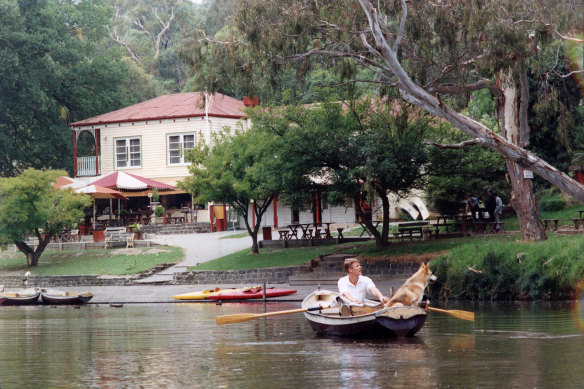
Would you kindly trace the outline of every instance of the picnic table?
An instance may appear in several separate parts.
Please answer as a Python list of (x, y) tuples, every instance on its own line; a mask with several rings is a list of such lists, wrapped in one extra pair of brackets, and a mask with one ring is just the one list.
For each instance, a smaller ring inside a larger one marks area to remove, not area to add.
[(402, 242), (404, 238), (407, 234), (411, 241), (415, 236), (423, 237), (424, 228), (426, 228), (429, 226), (429, 222), (423, 221), (415, 221), (413, 222), (403, 222), (398, 224), (398, 234), (400, 235), (400, 239)]
[[(366, 223), (362, 221), (358, 221), (361, 226), (363, 230), (360, 235), (361, 238), (366, 231), (368, 235), (372, 237), (373, 233), (366, 224)], [(371, 221), (373, 228), (377, 229), (378, 225), (382, 222), (380, 221), (374, 220), (376, 221)]]

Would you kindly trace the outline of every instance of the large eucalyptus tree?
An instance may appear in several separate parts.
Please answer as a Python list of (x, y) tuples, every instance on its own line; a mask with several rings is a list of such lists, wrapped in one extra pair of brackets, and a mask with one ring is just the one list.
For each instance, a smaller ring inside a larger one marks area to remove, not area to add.
[[(556, 168), (529, 151), (528, 103), (529, 99), (528, 72), (531, 62), (544, 52), (541, 47), (558, 47), (566, 41), (582, 44), (576, 34), (584, 16), (581, 2), (576, 0), (532, 2), (527, 0), (465, 1), (448, 0), (431, 2), (419, 0), (368, 1), (340, 0), (328, 2), (301, 0), (241, 0), (233, 21), (233, 35), (217, 42), (201, 36), (197, 42), (208, 50), (215, 46), (224, 53), (245, 53), (247, 66), (241, 69), (242, 76), (234, 74), (233, 81), (246, 77), (250, 83), (249, 69), (261, 69), (261, 74), (272, 79), (289, 67), (304, 71), (317, 61), (326, 60), (332, 66), (343, 64), (357, 65), (368, 70), (372, 76), (361, 79), (347, 72), (349, 82), (366, 82), (398, 89), (403, 99), (447, 120), (467, 135), (469, 139), (451, 147), (463, 147), (470, 144), (478, 144), (500, 153), (505, 159), (513, 190), (510, 200), (519, 217), (523, 240), (541, 240), (546, 238), (539, 217), (531, 181), (524, 178), (528, 169), (578, 199), (584, 202), (584, 187)], [(467, 92), (488, 88), (496, 97), (501, 132), (493, 131), (460, 111), (448, 96)], [(226, 54), (224, 63), (231, 67), (230, 57)]]

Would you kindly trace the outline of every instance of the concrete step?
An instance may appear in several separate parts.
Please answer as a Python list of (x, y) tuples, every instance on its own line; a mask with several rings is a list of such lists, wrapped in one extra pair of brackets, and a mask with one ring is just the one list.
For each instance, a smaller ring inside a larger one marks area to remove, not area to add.
[(291, 286), (314, 285), (315, 287), (318, 285), (325, 286), (323, 285), (330, 286), (337, 286), (338, 280), (341, 277), (333, 277), (327, 276), (329, 277), (323, 275), (322, 277), (295, 276), (289, 277), (289, 283)]

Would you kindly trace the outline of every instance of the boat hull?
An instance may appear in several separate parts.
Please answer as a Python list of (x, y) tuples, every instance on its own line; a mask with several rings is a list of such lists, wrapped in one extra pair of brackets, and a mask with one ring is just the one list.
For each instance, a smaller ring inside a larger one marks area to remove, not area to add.
[[(303, 313), (312, 329), (320, 336), (367, 337), (412, 337), (422, 328), (427, 316), (427, 311), (417, 307), (393, 307), (383, 309), (366, 314), (354, 316), (340, 316), (338, 308), (326, 309), (322, 311), (310, 311)], [(335, 303), (338, 293), (326, 291), (317, 291), (306, 298), (303, 302), (302, 307), (307, 308), (320, 305), (329, 306)]]
[(172, 295), (173, 299), (182, 300), (201, 300), (208, 299), (210, 296), (217, 295), (231, 291), (237, 290), (241, 291), (245, 289), (237, 289), (233, 288), (225, 289), (216, 288), (214, 289), (191, 292), (177, 295), (173, 296)]
[(0, 294), (0, 305), (5, 306), (12, 306), (33, 305), (38, 304), (40, 292), (35, 292), (31, 294), (16, 293), (12, 293)]
[[(233, 292), (209, 296), (208, 299), (215, 300), (238, 300), (255, 299), (259, 299), (263, 298), (263, 289), (251, 289), (244, 291), (235, 291)], [(286, 289), (269, 289), (265, 289), (266, 298), (284, 296), (296, 293), (296, 290)]]
[(45, 292), (41, 291), (41, 300), (43, 304), (54, 305), (80, 305), (85, 304), (93, 298), (93, 294), (88, 292), (82, 293), (73, 293), (67, 294), (63, 292), (56, 294), (52, 294), (49, 292)]

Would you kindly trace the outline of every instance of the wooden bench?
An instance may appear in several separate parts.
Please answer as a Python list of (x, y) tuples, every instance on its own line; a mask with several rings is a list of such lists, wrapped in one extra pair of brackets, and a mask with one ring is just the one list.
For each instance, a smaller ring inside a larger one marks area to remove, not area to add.
[(409, 235), (410, 241), (412, 240), (414, 236), (418, 237), (423, 238), (423, 230), (429, 226), (429, 222), (408, 222), (410, 223), (398, 225), (398, 233), (400, 236), (400, 241), (402, 241), (406, 235)]
[(551, 228), (550, 226), (552, 222), (554, 223), (554, 227), (553, 230), (556, 231), (558, 230), (558, 219), (545, 219), (543, 220), (544, 224), (544, 231), (546, 231), (550, 229)]
[(580, 226), (584, 227), (584, 219), (580, 218), (574, 218), (572, 219), (574, 224), (574, 229), (577, 230), (581, 227)]
[(105, 248), (107, 249), (109, 243), (113, 246), (113, 242), (126, 242), (126, 248), (134, 247), (134, 233), (127, 233), (125, 227), (110, 227), (105, 230), (104, 234), (105, 238)]

